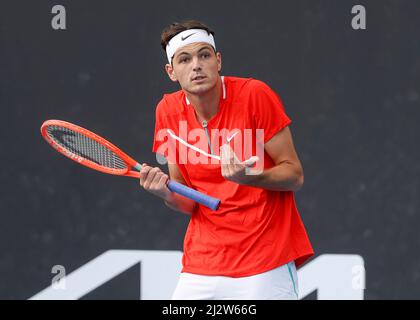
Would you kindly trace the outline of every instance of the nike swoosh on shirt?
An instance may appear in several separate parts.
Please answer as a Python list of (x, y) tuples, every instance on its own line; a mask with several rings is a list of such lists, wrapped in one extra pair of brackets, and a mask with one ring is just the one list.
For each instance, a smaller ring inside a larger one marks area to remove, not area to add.
[(186, 39), (194, 34), (196, 34), (194, 33), (196, 32), (192, 33), (184, 37), (181, 37), (182, 42), (183, 41), (186, 40)]
[(227, 143), (231, 143), (230, 142), (238, 132), (235, 132), (233, 135), (227, 138)]

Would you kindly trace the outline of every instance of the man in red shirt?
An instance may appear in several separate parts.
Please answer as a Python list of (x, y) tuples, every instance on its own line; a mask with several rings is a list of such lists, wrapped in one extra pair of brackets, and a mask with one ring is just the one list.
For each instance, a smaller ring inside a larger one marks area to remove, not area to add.
[[(163, 199), (166, 205), (175, 210), (191, 215), (184, 242), (183, 269), (172, 299), (298, 299), (296, 268), (314, 254), (296, 206), (293, 192), (301, 188), (304, 179), (302, 167), (294, 147), (289, 125), (291, 123), (277, 94), (264, 83), (255, 79), (220, 76), (222, 56), (216, 49), (213, 31), (199, 21), (189, 20), (171, 25), (162, 32), (161, 42), (167, 56), (166, 72), (171, 80), (180, 84), (181, 90), (164, 96), (157, 106), (153, 151), (165, 157), (168, 163), (169, 177), (157, 167), (153, 168), (145, 164), (141, 171), (140, 183), (143, 188)], [(215, 212), (191, 200), (170, 191), (166, 185), (169, 178), (221, 200), (220, 208)]]

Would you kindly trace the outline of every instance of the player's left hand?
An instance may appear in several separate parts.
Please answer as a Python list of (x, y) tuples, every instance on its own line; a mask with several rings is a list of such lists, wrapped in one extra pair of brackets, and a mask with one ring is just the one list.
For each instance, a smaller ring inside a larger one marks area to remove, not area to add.
[(259, 158), (255, 156), (252, 157), (247, 160), (241, 162), (237, 157), (233, 150), (229, 144), (225, 144), (220, 147), (221, 167), (221, 173), (224, 178), (231, 181), (235, 182), (239, 184), (247, 184), (251, 182), (256, 176), (249, 174), (249, 169), (257, 162)]

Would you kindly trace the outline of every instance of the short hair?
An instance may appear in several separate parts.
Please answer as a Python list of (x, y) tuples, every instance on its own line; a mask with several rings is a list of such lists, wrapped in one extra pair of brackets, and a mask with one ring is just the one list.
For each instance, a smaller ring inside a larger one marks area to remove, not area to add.
[(163, 30), (161, 34), (161, 45), (164, 51), (166, 52), (166, 47), (170, 40), (179, 33), (186, 30), (193, 29), (202, 29), (208, 32), (208, 34), (212, 34), (214, 36), (215, 34), (216, 33), (203, 23), (197, 20), (184, 20), (180, 22), (175, 22), (170, 25)]

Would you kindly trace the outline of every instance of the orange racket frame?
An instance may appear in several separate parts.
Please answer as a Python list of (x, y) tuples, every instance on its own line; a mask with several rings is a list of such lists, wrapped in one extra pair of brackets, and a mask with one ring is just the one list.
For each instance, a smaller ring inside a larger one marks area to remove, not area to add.
[[(68, 122), (60, 120), (46, 120), (41, 127), (41, 133), (45, 140), (55, 149), (70, 159), (88, 167), (105, 173), (116, 175), (127, 176), (135, 178), (140, 178), (140, 172), (130, 169), (136, 166), (137, 162), (114, 145), (105, 139), (86, 129)], [(79, 133), (88, 137), (107, 147), (119, 157), (127, 164), (127, 169), (115, 169), (106, 167), (84, 158), (64, 148), (50, 137), (47, 132), (47, 126), (60, 126)]]
[[(142, 167), (139, 163), (123, 152), (117, 147), (105, 139), (90, 131), (81, 127), (65, 121), (59, 120), (46, 120), (41, 127), (41, 133), (44, 139), (56, 150), (70, 159), (90, 168), (105, 173), (136, 178), (140, 177), (140, 171)], [(93, 140), (106, 147), (118, 156), (127, 166), (127, 168), (111, 168), (103, 166), (80, 156), (63, 147), (49, 136), (47, 129), (50, 126), (56, 126), (63, 127), (83, 135)], [(217, 210), (220, 204), (220, 200), (197, 191), (173, 180), (168, 180), (167, 187), (172, 191), (182, 195), (206, 206), (213, 210)]]

